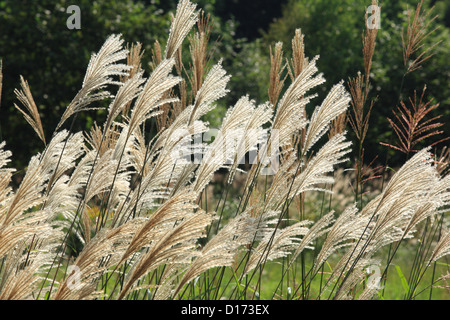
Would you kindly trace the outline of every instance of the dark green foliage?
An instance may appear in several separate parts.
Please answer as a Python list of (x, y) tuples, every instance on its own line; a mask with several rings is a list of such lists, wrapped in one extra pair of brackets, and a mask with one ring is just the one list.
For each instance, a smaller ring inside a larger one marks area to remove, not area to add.
[[(147, 50), (155, 40), (164, 36), (168, 32), (170, 20), (165, 12), (161, 10), (155, 5), (147, 5), (134, 1), (74, 1), (69, 4), (64, 0), (24, 1), (0, 0), (0, 56), (3, 60), (4, 72), (4, 81), (1, 112), (1, 127), (2, 139), (8, 141), (8, 147), (13, 151), (14, 165), (22, 169), (26, 164), (25, 159), (29, 159), (30, 155), (43, 149), (41, 145), (18, 111), (14, 109), (13, 103), (17, 103), (13, 90), (19, 87), (19, 75), (23, 75), (28, 82), (42, 118), (43, 125), (46, 135), (50, 137), (65, 108), (81, 87), (83, 77), (92, 52), (96, 51), (103, 43), (108, 35), (121, 32), (126, 42), (141, 41)], [(69, 30), (65, 24), (71, 14), (66, 12), (66, 8), (72, 4), (78, 5), (81, 10), (81, 30)], [(88, 128), (96, 117), (96, 113), (80, 114), (75, 124), (77, 130)], [(147, 61), (150, 55), (146, 55)]]
[[(450, 5), (442, 1), (424, 1), (424, 9), (428, 10), (432, 4), (436, 6), (429, 18), (438, 14), (438, 18), (429, 26), (429, 31), (438, 27), (436, 31), (430, 34), (425, 40), (423, 50), (440, 41), (439, 45), (433, 49), (434, 55), (428, 60), (424, 62), (423, 67), (407, 75), (402, 86), (402, 77), (406, 70), (403, 63), (401, 33), (407, 25), (406, 7), (414, 11), (418, 1), (414, 0), (404, 0), (402, 1), (380, 1), (381, 11), (381, 28), (378, 32), (371, 74), (372, 89), (370, 96), (377, 99), (372, 111), (365, 158), (370, 161), (377, 155), (388, 152), (385, 147), (379, 145), (379, 141), (388, 141), (394, 134), (386, 118), (392, 116), (392, 109), (399, 105), (400, 100), (407, 102), (409, 97), (413, 96), (415, 90), (421, 92), (425, 83), (427, 87), (426, 101), (434, 98), (433, 103), (440, 103), (439, 108), (430, 117), (443, 114), (442, 120), (445, 124), (443, 128), (444, 132), (449, 132), (450, 102), (450, 88), (449, 84), (450, 74), (450, 44), (449, 40), (450, 31), (448, 18), (450, 11)], [(289, 1), (283, 12), (283, 17), (273, 24), (264, 36), (265, 42), (263, 49), (277, 41), (282, 41), (288, 53), (290, 49), (290, 42), (296, 28), (301, 28), (305, 38), (305, 46), (306, 56), (310, 57), (319, 54), (318, 69), (323, 72), (327, 82), (322, 88), (326, 93), (336, 82), (356, 76), (358, 71), (364, 72), (362, 49), (362, 36), (365, 10), (371, 1), (353, 0), (336, 1), (328, 0), (304, 0), (300, 1)], [(391, 151), (391, 165), (398, 165), (404, 160), (402, 156)], [(431, 139), (420, 146), (431, 144)]]

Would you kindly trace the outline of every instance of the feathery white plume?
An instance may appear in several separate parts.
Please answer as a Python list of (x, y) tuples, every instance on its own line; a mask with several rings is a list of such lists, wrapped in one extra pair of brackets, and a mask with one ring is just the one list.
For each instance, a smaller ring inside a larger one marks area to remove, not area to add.
[(173, 58), (178, 49), (192, 28), (198, 20), (198, 12), (195, 10), (197, 5), (192, 3), (188, 0), (181, 0), (178, 4), (176, 14), (174, 19), (172, 22), (165, 52), (165, 58)]
[(350, 97), (343, 86), (343, 82), (341, 82), (332, 88), (320, 107), (316, 108), (311, 118), (306, 135), (304, 149), (305, 154), (325, 133), (328, 129), (331, 121), (344, 112), (345, 112), (349, 105)]
[(192, 108), (189, 120), (189, 124), (198, 119), (203, 115), (210, 111), (213, 107), (213, 103), (217, 100), (225, 96), (229, 91), (226, 86), (232, 76), (227, 76), (225, 71), (222, 66), (222, 59), (217, 64), (212, 67), (205, 79), (201, 88), (197, 93), (194, 104)]
[(131, 67), (125, 64), (120, 64), (116, 62), (127, 58), (127, 51), (122, 48), (123, 40), (120, 35), (111, 35), (105, 42), (101, 49), (97, 54), (93, 54), (90, 61), (84, 78), (82, 87), (65, 111), (57, 127), (58, 130), (68, 118), (74, 114), (81, 111), (99, 108), (90, 106), (92, 102), (105, 99), (111, 95), (106, 91), (102, 91), (106, 86), (111, 84), (120, 86), (122, 83), (111, 78), (113, 76), (126, 76)]
[(316, 62), (319, 57), (315, 57), (302, 71), (288, 88), (279, 102), (273, 123), (272, 130), (277, 130), (278, 132), (279, 146), (282, 147), (288, 144), (293, 134), (305, 127), (307, 123), (307, 119), (304, 118), (304, 108), (311, 98), (312, 97), (305, 97), (306, 93), (313, 88), (325, 82), (325, 80), (321, 74), (315, 75), (317, 71)]
[(162, 100), (163, 94), (179, 83), (181, 79), (170, 74), (176, 61), (172, 58), (163, 60), (152, 73), (147, 81), (132, 110), (131, 117), (129, 123), (129, 134), (133, 133), (139, 125), (147, 119), (157, 114), (154, 110), (162, 104), (173, 102), (179, 100), (174, 98)]

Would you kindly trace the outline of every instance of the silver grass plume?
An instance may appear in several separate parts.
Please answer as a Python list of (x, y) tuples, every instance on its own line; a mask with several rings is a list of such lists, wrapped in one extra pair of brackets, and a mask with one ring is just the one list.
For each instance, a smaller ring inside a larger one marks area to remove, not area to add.
[[(149, 158), (154, 160), (146, 163), (147, 170), (144, 170), (140, 188), (135, 189), (130, 196), (130, 200), (125, 204), (126, 208), (121, 215), (120, 220), (123, 221), (125, 213), (129, 215), (130, 210), (134, 210), (138, 215), (141, 210), (146, 210), (156, 206), (156, 200), (166, 198), (177, 191), (171, 187), (176, 184), (177, 189), (181, 189), (190, 178), (192, 174), (191, 166), (186, 163), (184, 158), (177, 154), (181, 152), (183, 156), (189, 156), (195, 152), (195, 150), (204, 148), (196, 143), (192, 144), (192, 132), (196, 134), (204, 132), (207, 129), (203, 122), (197, 120), (192, 126), (187, 127), (180, 123), (177, 118), (168, 129), (164, 130), (157, 138), (149, 153)], [(138, 157), (144, 158), (146, 154), (142, 154)], [(180, 178), (186, 179), (180, 182)]]
[(41, 223), (47, 217), (43, 211), (35, 212), (21, 216), (21, 219), (10, 223), (9, 224), (0, 226), (0, 258), (4, 257), (11, 250), (17, 245), (24, 241), (29, 241), (33, 236), (44, 237), (50, 236), (52, 229), (50, 225)]
[[(59, 242), (62, 238), (62, 232), (46, 224), (42, 224), (45, 214), (42, 211), (31, 215), (25, 220), (8, 227), (16, 229), (11, 231), (12, 234), (21, 234), (27, 227), (30, 233), (27, 240), (25, 236), (22, 241), (17, 242), (2, 259), (2, 273), (0, 283), (0, 299), (9, 299), (14, 300), (35, 298), (41, 282), (41, 275), (48, 270)], [(30, 243), (28, 239), (40, 239), (31, 243), (33, 251), (29, 249)], [(31, 238), (32, 231), (35, 232)]]
[(110, 127), (114, 120), (131, 102), (134, 99), (141, 93), (142, 89), (141, 85), (146, 81), (142, 76), (144, 71), (137, 71), (134, 76), (126, 80), (122, 86), (120, 87), (108, 109), (108, 115), (107, 119), (105, 123), (105, 133)]
[[(156, 174), (160, 177), (166, 179), (166, 185), (168, 180), (172, 181), (180, 187), (184, 185), (178, 180), (177, 176), (189, 177), (189, 167), (181, 157), (177, 156), (177, 153), (181, 153), (186, 157), (196, 152), (203, 150), (203, 144), (192, 143), (192, 135), (206, 132), (208, 128), (202, 121), (198, 120), (203, 114), (211, 110), (213, 102), (222, 97), (228, 92), (225, 87), (229, 79), (219, 63), (210, 72), (202, 87), (197, 94), (195, 105), (192, 105), (183, 110), (174, 120), (171, 125), (158, 136), (150, 152), (153, 158), (158, 157), (154, 166), (156, 171), (146, 170), (147, 177), (150, 178), (150, 174), (154, 175)], [(199, 107), (198, 113), (194, 110)]]
[(101, 229), (95, 236), (82, 250), (72, 266), (74, 270), (78, 272), (79, 280), (72, 283), (75, 275), (69, 274), (59, 286), (55, 296), (55, 300), (78, 300), (91, 298), (96, 288), (101, 275), (109, 268), (117, 264), (121, 256), (128, 246), (135, 232), (142, 223), (142, 219), (137, 219), (129, 222), (116, 228), (108, 229)]
[[(93, 197), (97, 195), (108, 191), (112, 183), (114, 175), (115, 170), (118, 164), (118, 161), (112, 157), (113, 150), (108, 150), (103, 156), (99, 158), (93, 171), (91, 179), (90, 178), (89, 183), (86, 187), (84, 202), (89, 202)], [(95, 152), (91, 152), (90, 155), (92, 158), (95, 154)]]
[(14, 105), (23, 115), (25, 119), (31, 126), (41, 140), (46, 144), (45, 137), (40, 117), (38, 110), (32, 95), (27, 80), (26, 82), (22, 76), (20, 76), (22, 91), (16, 89), (14, 92), (18, 98), (27, 109), (28, 113), (19, 108), (15, 103)]
[[(176, 153), (181, 153), (188, 156), (204, 148), (196, 143), (192, 144), (192, 135), (196, 134), (200, 134), (207, 131), (207, 127), (202, 121), (198, 120), (201, 116), (213, 108), (213, 103), (218, 99), (226, 95), (228, 91), (226, 88), (229, 78), (219, 62), (209, 72), (201, 88), (197, 93), (194, 105), (189, 106), (178, 115), (168, 129), (164, 130), (155, 142), (152, 148), (151, 153), (153, 157), (158, 156), (153, 172), (149, 169), (146, 179), (150, 181), (151, 175), (156, 175), (164, 179), (166, 185), (169, 180), (177, 184), (177, 188), (183, 187), (183, 181), (178, 180), (179, 175), (180, 176), (188, 179), (191, 166), (187, 166), (182, 159), (177, 157)], [(152, 181), (152, 185), (162, 186), (162, 183), (156, 183)]]
[[(121, 200), (127, 193), (129, 189), (129, 182), (132, 171), (126, 169), (129, 164), (127, 156), (121, 159), (122, 160), (119, 165), (119, 159), (115, 158), (115, 151), (110, 149), (103, 154), (98, 160), (95, 166), (88, 184), (86, 187), (81, 210), (85, 222), (88, 222), (87, 215), (86, 206), (90, 200), (96, 196), (109, 192), (109, 199), (107, 207), (105, 209), (104, 215), (108, 215), (112, 214), (115, 208)], [(96, 152), (92, 150), (89, 155), (93, 158)], [(89, 235), (89, 231), (85, 230), (87, 236)]]
[[(434, 180), (432, 172), (431, 161), (432, 163), (431, 155), (427, 149), (423, 149), (417, 153), (409, 160), (395, 173), (386, 186), (382, 193), (373, 200), (363, 209), (363, 213), (369, 215), (376, 214), (381, 207), (394, 201), (399, 198), (404, 190), (408, 190), (408, 186), (414, 187), (418, 188), (418, 183), (422, 184), (424, 179), (428, 181), (430, 178)], [(431, 178), (426, 176), (431, 173)]]
[(208, 73), (205, 79), (201, 88), (197, 93), (195, 100), (194, 105), (185, 109), (190, 111), (190, 116), (188, 124), (192, 124), (196, 120), (208, 112), (213, 108), (213, 103), (217, 100), (225, 96), (229, 91), (226, 86), (232, 76), (226, 75), (226, 71), (222, 68), (222, 59), (217, 63), (219, 64), (214, 65)]
[(289, 157), (283, 161), (277, 172), (275, 174), (269, 189), (266, 192), (266, 197), (265, 206), (271, 208), (276, 209), (282, 206), (286, 199), (290, 187), (289, 182), (295, 174), (295, 171), (292, 167), (295, 161), (295, 157)]
[(58, 130), (66, 120), (75, 113), (82, 111), (96, 109), (97, 107), (88, 106), (93, 102), (104, 99), (110, 96), (109, 92), (102, 90), (108, 85), (122, 85), (122, 83), (111, 78), (113, 76), (127, 76), (131, 67), (125, 64), (116, 63), (127, 58), (127, 50), (123, 49), (121, 35), (111, 35), (107, 39), (102, 47), (97, 54), (92, 55), (84, 78), (81, 90), (77, 94), (66, 109), (57, 126)]
[(350, 100), (350, 96), (346, 91), (342, 81), (340, 83), (332, 87), (332, 88), (320, 107), (316, 108), (311, 118), (307, 129), (303, 153), (308, 152), (313, 145), (324, 135), (329, 128), (330, 123), (341, 114), (347, 110)]
[(45, 186), (45, 182), (49, 177), (49, 175), (44, 173), (40, 164), (39, 155), (34, 157), (29, 161), (28, 169), (19, 187), (12, 197), (5, 205), (6, 214), (0, 217), (0, 226), (3, 227), (10, 225), (18, 220), (24, 211), (40, 204), (44, 201), (42, 194)]
[(304, 249), (313, 249), (312, 245), (315, 240), (330, 231), (330, 227), (335, 221), (334, 216), (334, 212), (332, 211), (321, 218), (310, 227), (309, 230), (302, 239), (299, 246), (295, 250), (291, 257), (291, 263), (302, 253)]
[(172, 22), (166, 48), (164, 54), (166, 58), (173, 58), (178, 49), (180, 48), (184, 40), (192, 28), (198, 21), (198, 13), (196, 10), (197, 5), (192, 3), (188, 0), (183, 0), (178, 3), (175, 17)]
[[(143, 129), (139, 128), (134, 132), (134, 138), (133, 142), (130, 146), (130, 155), (132, 163), (133, 168), (138, 172), (143, 171), (143, 176), (147, 175), (149, 168), (150, 167), (145, 164), (147, 148), (147, 144), (145, 140), (145, 133)], [(152, 140), (156, 140), (157, 136), (152, 139)]]
[(9, 158), (10, 158), (12, 154), (10, 151), (4, 149), (6, 142), (4, 141), (0, 143), (0, 168), (2, 171), (2, 173), (7, 171), (8, 170), (13, 170), (11, 169), (3, 169), (3, 168), (7, 163), (11, 161)]
[(171, 230), (176, 222), (181, 220), (192, 212), (197, 207), (194, 203), (196, 197), (195, 194), (187, 192), (180, 192), (169, 199), (165, 202), (153, 213), (147, 219), (136, 232), (125, 252), (123, 254), (119, 264), (128, 259), (131, 255), (144, 247), (161, 239), (165, 234)]
[(270, 47), (270, 60), (271, 64), (270, 75), (269, 87), (268, 94), (270, 103), (275, 106), (277, 102), (283, 88), (287, 75), (283, 79), (282, 75), (287, 65), (282, 66), (283, 59), (282, 42), (277, 42), (274, 49), (272, 54), (272, 47)]
[[(27, 298), (36, 289), (35, 285), (39, 278), (37, 274), (44, 272), (54, 254), (55, 250), (63, 235), (61, 231), (62, 224), (54, 219), (63, 207), (70, 206), (70, 203), (66, 203), (67, 198), (54, 191), (61, 191), (60, 185), (68, 181), (64, 172), (73, 168), (75, 161), (82, 155), (82, 134), (68, 136), (68, 132), (62, 131), (55, 135), (46, 148), (43, 154), (39, 154), (30, 161), (26, 174), (16, 193), (10, 193), (7, 200), (3, 203), (6, 214), (2, 214), (2, 225), (0, 229), (1, 247), (0, 256), (6, 256), (6, 262), (10, 261), (10, 257), (16, 257), (16, 264), (6, 263), (1, 282), (8, 280), (6, 285), (2, 285), (1, 295), (5, 298)], [(23, 256), (17, 256), (13, 252), (20, 252)], [(60, 168), (55, 172), (58, 162)], [(25, 282), (29, 285), (22, 287)], [(66, 148), (62, 154), (64, 144)], [(27, 212), (30, 207), (34, 209)], [(16, 271), (12, 273), (14, 267)]]
[(258, 217), (250, 214), (250, 209), (231, 220), (206, 244), (184, 274), (180, 281), (174, 294), (175, 296), (183, 286), (202, 273), (211, 268), (221, 266), (230, 266), (235, 262), (235, 258), (242, 250), (246, 250), (244, 246), (249, 246), (252, 241), (259, 241), (268, 231), (268, 225), (277, 222), (273, 219), (277, 212), (269, 212)]
[(76, 161), (84, 154), (84, 150), (83, 146), (84, 140), (81, 132), (70, 135), (68, 131), (64, 130), (57, 133), (48, 144), (41, 157), (41, 161), (42, 171), (47, 172), (51, 174), (46, 191), (48, 193), (50, 192), (54, 183), (70, 170), (75, 167)]
[[(362, 259), (358, 261), (358, 262), (353, 271), (337, 293), (334, 298), (336, 300), (353, 300), (354, 296), (351, 290), (357, 286), (362, 284), (366, 278), (367, 272), (367, 267), (371, 265), (379, 265), (379, 261), (371, 259)], [(361, 298), (362, 299), (367, 299), (367, 296), (374, 291), (377, 292), (376, 286), (379, 284), (368, 283), (367, 287), (371, 291), (367, 290)]]
[(449, 255), (450, 253), (450, 233), (448, 229), (444, 229), (444, 231), (440, 239), (436, 245), (431, 255), (430, 259), (430, 263), (438, 260), (445, 256)]
[(6, 278), (5, 284), (0, 289), (0, 300), (19, 300), (32, 299), (33, 297), (32, 295), (39, 282), (42, 278), (37, 275), (43, 261), (35, 260), (27, 266), (18, 271), (13, 272), (9, 273), (9, 278), (5, 272), (2, 276)]
[(177, 98), (169, 98), (161, 100), (163, 98), (163, 94), (179, 83), (182, 79), (170, 74), (175, 64), (175, 60), (171, 58), (172, 59), (166, 59), (161, 62), (151, 74), (149, 78), (145, 84), (143, 89), (136, 101), (132, 111), (129, 123), (129, 134), (133, 133), (139, 125), (149, 118), (159, 114), (155, 110), (160, 106), (164, 104), (174, 102), (178, 100)]
[(374, 300), (374, 297), (376, 294), (380, 289), (376, 286), (366, 286), (362, 293), (358, 296), (358, 300)]
[(235, 158), (237, 149), (237, 142), (241, 140), (243, 131), (251, 118), (254, 111), (252, 103), (247, 96), (240, 98), (233, 108), (229, 109), (226, 114), (220, 129), (218, 135), (212, 143), (208, 145), (199, 168), (196, 175), (196, 178), (193, 184), (193, 190), (199, 194), (209, 182), (215, 171), (216, 171), (228, 163), (231, 164)]
[[(35, 282), (34, 272), (39, 269), (41, 273), (47, 265), (46, 261), (50, 260), (57, 245), (62, 239), (61, 228), (63, 224), (54, 219), (59, 212), (70, 206), (70, 201), (65, 202), (68, 198), (72, 200), (72, 194), (68, 197), (56, 193), (61, 190), (60, 186), (67, 181), (67, 176), (63, 175), (64, 171), (72, 169), (76, 160), (82, 155), (82, 134), (68, 136), (68, 131), (62, 131), (55, 135), (46, 148), (43, 154), (33, 157), (29, 164), (26, 174), (16, 193), (11, 193), (4, 203), (4, 208), (7, 213), (2, 216), (2, 225), (0, 229), (1, 246), (0, 253), (2, 257), (7, 255), (7, 260), (14, 250), (18, 250), (25, 255), (16, 261), (27, 261), (25, 268), (17, 267), (22, 270), (17, 281), (30, 281), (30, 286), (26, 287), (28, 291), (23, 291), (19, 294), (31, 293)], [(20, 288), (11, 286), (11, 293)], [(58, 162), (60, 168), (55, 172)], [(64, 144), (66, 148), (62, 154)], [(30, 207), (34, 209), (27, 212)], [(66, 187), (61, 189), (66, 191)]]
[(308, 122), (304, 117), (304, 109), (306, 105), (310, 101), (311, 97), (305, 97), (306, 93), (313, 88), (325, 82), (322, 74), (315, 75), (318, 70), (316, 66), (317, 57), (315, 57), (302, 71), (288, 88), (279, 102), (273, 123), (272, 130), (277, 130), (278, 132), (279, 145), (282, 147), (290, 143), (293, 134), (297, 132), (306, 126)]
[(231, 183), (234, 178), (235, 174), (238, 170), (238, 166), (244, 158), (246, 154), (252, 151), (256, 151), (256, 145), (264, 143), (264, 137), (267, 136), (267, 130), (262, 127), (265, 123), (270, 123), (273, 113), (273, 111), (269, 103), (265, 103), (256, 107), (245, 127), (243, 131), (239, 141), (237, 143), (237, 148), (235, 157), (229, 173), (228, 183)]
[[(47, 197), (45, 204), (45, 208), (49, 214), (48, 221), (53, 221), (57, 214), (65, 210), (74, 210), (78, 201), (78, 188), (82, 187), (81, 183), (69, 185), (70, 177), (66, 174), (76, 167), (76, 162), (85, 154), (83, 146), (84, 142), (83, 136), (80, 132), (75, 134), (70, 135), (64, 130), (56, 135), (49, 143), (49, 149), (57, 139), (61, 141), (55, 145), (51, 161), (47, 161), (44, 155), (42, 163), (53, 162), (53, 166), (58, 168), (56, 172), (52, 167), (52, 174), (46, 189)], [(64, 152), (62, 149), (65, 143)], [(47, 152), (44, 154), (50, 156)], [(63, 142), (66, 138), (67, 140)]]
[(320, 252), (318, 255), (314, 264), (314, 273), (316, 273), (322, 265), (332, 254), (345, 247), (351, 246), (353, 240), (358, 240), (362, 235), (364, 228), (368, 223), (369, 221), (368, 217), (357, 214), (358, 210), (355, 204), (347, 208), (346, 208), (344, 212), (340, 214), (327, 234), (327, 238), (323, 244)]
[(263, 238), (259, 243), (256, 248), (252, 249), (252, 251), (245, 268), (244, 274), (248, 274), (252, 270), (257, 267), (261, 261), (269, 261), (288, 256), (290, 254), (298, 247), (302, 241), (298, 236), (305, 236), (309, 231), (308, 226), (313, 222), (305, 220), (282, 229), (274, 228), (269, 228), (265, 233)]
[(12, 189), (9, 185), (11, 180), (12, 175), (15, 170), (16, 169), (4, 168), (10, 160), (12, 154), (9, 150), (4, 150), (5, 142), (1, 142), (0, 145), (0, 217), (6, 212), (5, 205), (12, 193)]
[(346, 161), (345, 155), (349, 153), (351, 143), (345, 140), (345, 133), (332, 137), (317, 153), (308, 163), (307, 166), (303, 165), (301, 173), (295, 176), (296, 168), (291, 168), (293, 159), (283, 164), (278, 171), (274, 179), (274, 181), (268, 193), (266, 200), (267, 205), (274, 209), (278, 208), (288, 199), (305, 192), (315, 190), (329, 192), (318, 186), (326, 183), (330, 184), (334, 183), (334, 177), (327, 175), (334, 170), (334, 166)]
[(196, 246), (196, 242), (199, 238), (204, 237), (206, 233), (205, 228), (210, 224), (213, 219), (211, 215), (200, 210), (188, 216), (149, 248), (148, 252), (143, 255), (136, 263), (128, 274), (126, 278), (124, 286), (118, 297), (119, 300), (123, 299), (130, 290), (135, 282), (150, 271), (163, 264), (184, 263), (189, 263)]
[(28, 251), (28, 244), (24, 242), (18, 243), (7, 255), (3, 260), (2, 265), (2, 275), (0, 283), (0, 300), (7, 299), (15, 300), (30, 299), (35, 299), (39, 290), (39, 285), (42, 280), (42, 274), (48, 270), (50, 266), (56, 250), (62, 238), (62, 232), (54, 229), (45, 234), (39, 233), (35, 236), (41, 236), (39, 243), (33, 246), (35, 249)]
[(443, 204), (442, 200), (442, 193), (445, 189), (440, 185), (438, 175), (432, 164), (431, 154), (425, 149), (415, 155), (401, 167), (393, 177), (382, 194), (375, 199), (364, 208), (361, 213), (364, 215), (375, 218), (375, 223), (370, 233), (370, 243), (366, 250), (366, 255), (370, 256), (380, 248), (388, 244), (403, 238), (409, 238), (413, 236), (414, 228), (418, 223), (427, 217), (433, 216), (438, 213)]
[(421, 221), (427, 217), (432, 217), (440, 212), (443, 205), (448, 204), (448, 195), (444, 192), (446, 183), (448, 188), (448, 181), (440, 182), (436, 169), (432, 165), (432, 156), (426, 148), (416, 154), (409, 160), (395, 173), (382, 193), (366, 205), (361, 212), (360, 216), (370, 220), (365, 228), (362, 240), (355, 243), (336, 265), (331, 279), (335, 279), (336, 274), (354, 270), (360, 260), (369, 259), (381, 248), (394, 242), (413, 237), (414, 227)]
[(154, 300), (170, 300), (173, 296), (174, 288), (175, 284), (179, 278), (181, 271), (185, 268), (185, 264), (176, 265), (178, 264), (173, 264), (168, 266), (167, 266), (161, 280), (159, 285), (156, 290), (153, 297)]
[(408, 224), (404, 231), (406, 235), (413, 230), (418, 224), (428, 218), (434, 219), (439, 214), (443, 214), (448, 211), (450, 204), (450, 175), (441, 178), (436, 167), (436, 171), (432, 173), (430, 171), (430, 180), (431, 180), (429, 192), (425, 194), (426, 198), (424, 199), (423, 204), (416, 207)]
[(317, 190), (327, 192), (322, 188), (318, 187), (318, 185), (326, 183), (330, 184), (334, 183), (334, 178), (328, 175), (330, 173), (334, 171), (334, 166), (349, 160), (345, 157), (350, 151), (351, 142), (346, 141), (345, 132), (333, 137), (319, 150), (303, 169), (301, 174), (294, 180), (293, 190), (295, 190), (295, 196), (306, 191)]

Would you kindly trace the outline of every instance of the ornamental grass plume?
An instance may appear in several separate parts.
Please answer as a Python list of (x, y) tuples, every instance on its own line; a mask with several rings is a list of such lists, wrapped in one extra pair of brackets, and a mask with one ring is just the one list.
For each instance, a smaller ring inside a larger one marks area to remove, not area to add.
[[(432, 104), (432, 100), (425, 103), (423, 100), (427, 86), (424, 86), (420, 98), (416, 97), (418, 92), (414, 91), (414, 97), (408, 99), (412, 108), (408, 108), (402, 100), (400, 103), (400, 107), (397, 107), (397, 112), (393, 111), (395, 119), (387, 118), (397, 137), (397, 142), (395, 145), (383, 143), (381, 144), (400, 151), (408, 155), (419, 151), (414, 147), (425, 139), (441, 134), (444, 132), (437, 129), (445, 124), (435, 121), (442, 117), (442, 115), (435, 116), (430, 119), (426, 119), (427, 115), (438, 107), (440, 103)], [(446, 137), (433, 143), (430, 145), (433, 146), (449, 139), (450, 137)]]
[(409, 9), (408, 11), (408, 23), (406, 33), (402, 32), (403, 59), (406, 69), (407, 67), (406, 74), (421, 68), (423, 63), (435, 54), (430, 52), (441, 42), (436, 43), (422, 51), (413, 61), (410, 60), (413, 55), (418, 51), (423, 48), (425, 39), (437, 29), (429, 31), (427, 30), (432, 22), (438, 17), (436, 16), (430, 17), (434, 7), (431, 7), (427, 12), (423, 7), (423, 0), (421, 0), (417, 5), (413, 15)]

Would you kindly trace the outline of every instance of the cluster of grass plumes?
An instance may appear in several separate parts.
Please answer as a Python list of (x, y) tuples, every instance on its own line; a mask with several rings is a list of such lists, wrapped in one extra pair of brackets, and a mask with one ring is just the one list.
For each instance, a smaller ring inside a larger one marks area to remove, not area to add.
[[(229, 77), (220, 60), (214, 65), (207, 44), (212, 24), (189, 0), (181, 0), (173, 20), (165, 50), (155, 42), (151, 74), (145, 78), (140, 62), (143, 52), (139, 43), (126, 50), (119, 35), (110, 36), (98, 53), (92, 55), (81, 89), (66, 109), (52, 137), (48, 140), (44, 137), (39, 115), (27, 82), (22, 79), (22, 91), (15, 92), (26, 109), (19, 109), (44, 143), (44, 150), (30, 160), (24, 178), (15, 191), (10, 186), (14, 170), (6, 166), (12, 154), (0, 143), (0, 299), (253, 299), (262, 296), (266, 280), (264, 271), (270, 261), (280, 262), (283, 268), (271, 297), (286, 299), (371, 299), (380, 293), (379, 282), (373, 283), (366, 270), (377, 263), (378, 255), (384, 247), (393, 246), (388, 266), (400, 245), (415, 237), (424, 224), (434, 232), (424, 231), (421, 244), (427, 245), (417, 255), (417, 269), (411, 272), (411, 285), (407, 297), (412, 299), (425, 270), (450, 252), (450, 243), (444, 215), (450, 203), (450, 176), (442, 169), (449, 154), (436, 162), (429, 149), (418, 150), (389, 180), (376, 197), (364, 205), (351, 204), (341, 212), (321, 210), (311, 215), (305, 213), (305, 193), (326, 194), (335, 182), (333, 172), (348, 160), (351, 144), (346, 137), (346, 115), (351, 104), (355, 113), (351, 123), (359, 138), (360, 155), (368, 123), (362, 114), (368, 92), (370, 68), (376, 34), (368, 33), (364, 41), (368, 44), (365, 83), (360, 76), (351, 82), (352, 90), (348, 93), (343, 82), (337, 83), (309, 118), (304, 110), (313, 97), (309, 92), (326, 81), (315, 65), (318, 58), (305, 58), (301, 30), (296, 31), (293, 41), (293, 57), (284, 62), (281, 42), (273, 50), (268, 102), (259, 104), (246, 95), (230, 107), (214, 140), (209, 144), (198, 138), (210, 129), (204, 117), (227, 92)], [(107, 118), (102, 126), (95, 125), (89, 132), (73, 132), (66, 122), (75, 121), (77, 113), (98, 108), (97, 101), (108, 101)], [(242, 170), (241, 160), (251, 153), (258, 159), (249, 166), (236, 210), (227, 214), (224, 210), (233, 181)], [(207, 189), (219, 169), (226, 172), (219, 200), (208, 206)], [(188, 69), (182, 59), (183, 43), (191, 32), (190, 43), (191, 62)], [(360, 161), (357, 182), (360, 186), (363, 166)], [(365, 85), (362, 101), (355, 98)], [(292, 207), (299, 207), (299, 216), (292, 215)], [(311, 264), (305, 263), (307, 254), (312, 254)], [(332, 272), (324, 271), (324, 265), (332, 266)], [(295, 271), (300, 260), (301, 272)]]

